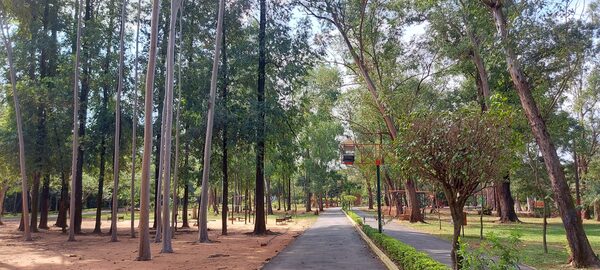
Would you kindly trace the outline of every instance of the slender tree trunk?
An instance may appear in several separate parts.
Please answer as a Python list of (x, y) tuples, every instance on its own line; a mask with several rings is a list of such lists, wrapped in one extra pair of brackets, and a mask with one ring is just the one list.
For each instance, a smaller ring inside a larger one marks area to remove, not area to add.
[(124, 55), (125, 48), (124, 47), (124, 37), (126, 18), (127, 0), (123, 0), (121, 10), (120, 34), (119, 51), (118, 83), (116, 100), (115, 111), (115, 125), (114, 144), (113, 167), (113, 191), (112, 198), (111, 231), (111, 242), (117, 242), (118, 238), (117, 234), (118, 230), (117, 226), (118, 216), (118, 191), (120, 171), (120, 128), (121, 113), (120, 111), (121, 95), (123, 87), (123, 77)]
[(548, 209), (547, 204), (545, 199), (544, 199), (543, 218), (543, 241), (544, 253), (546, 254), (548, 253), (547, 242), (547, 218), (548, 214), (547, 211)]
[(600, 199), (596, 198), (593, 203), (593, 206), (594, 218), (596, 221), (600, 221)]
[(167, 54), (167, 75), (165, 99), (166, 103), (163, 107), (163, 115), (166, 115), (163, 134), (164, 138), (164, 152), (162, 157), (164, 161), (163, 176), (163, 180), (164, 184), (163, 189), (162, 222), (163, 234), (164, 238), (162, 246), (161, 253), (172, 253), (173, 251), (171, 242), (172, 234), (170, 227), (170, 202), (169, 198), (170, 194), (171, 168), (172, 129), (173, 110), (172, 106), (173, 102), (174, 74), (174, 53), (175, 45), (177, 12), (178, 12), (182, 0), (171, 1), (171, 8), (169, 36)]
[[(4, 212), (4, 203), (6, 192), (8, 189), (8, 185), (4, 184), (1, 188), (0, 186), (0, 225), (4, 225), (4, 224), (1, 219)], [(3, 27), (1, 24), (0, 27)]]
[[(89, 49), (87, 42), (83, 44), (81, 42), (75, 47), (82, 51), (84, 55), (83, 60), (83, 75), (81, 79), (81, 85), (78, 108), (78, 118), (79, 122), (78, 131), (78, 140), (85, 138), (87, 117), (88, 99), (90, 87), (91, 69)], [(85, 155), (84, 148), (78, 142), (77, 159), (75, 178), (75, 185), (71, 188), (71, 192), (75, 194), (74, 201), (75, 199), (74, 215), (69, 216), (75, 220), (74, 227), (74, 233), (81, 233), (82, 216), (83, 200), (82, 201), (83, 193), (83, 166)], [(84, 18), (86, 29), (92, 29), (94, 24), (91, 20), (93, 20), (93, 0), (85, 0), (85, 14)], [(82, 7), (79, 4), (79, 9)]]
[(142, 174), (140, 190), (140, 214), (139, 233), (140, 237), (137, 260), (142, 261), (151, 260), (150, 240), (149, 231), (150, 191), (150, 167), (152, 147), (152, 116), (153, 108), (152, 104), (153, 98), (153, 93), (154, 77), (156, 65), (157, 36), (158, 34), (158, 20), (160, 9), (159, 0), (153, 0), (152, 5), (151, 30), (147, 71), (145, 85), (145, 91), (144, 124), (144, 147), (142, 165)]
[(267, 214), (269, 215), (273, 215), (272, 203), (271, 196), (271, 184), (270, 179), (269, 177), (265, 177), (266, 183), (266, 198)]
[(223, 155), (222, 162), (222, 235), (227, 235), (227, 219), (229, 210), (228, 205), (228, 194), (229, 189), (228, 168), (228, 108), (227, 100), (228, 96), (228, 67), (226, 33), (226, 25), (224, 24), (222, 28), (222, 69), (223, 77), (221, 98), (222, 98), (223, 118), (222, 135), (222, 151)]
[(67, 222), (67, 212), (69, 204), (68, 189), (68, 183), (67, 178), (65, 172), (61, 172), (61, 192), (59, 205), (59, 209), (57, 219), (55, 226), (63, 228), (62, 229), (63, 233), (66, 232)]
[(256, 178), (255, 185), (256, 191), (255, 195), (256, 203), (256, 220), (253, 233), (257, 235), (262, 235), (266, 233), (266, 224), (264, 216), (264, 191), (265, 187), (264, 180), (265, 143), (265, 78), (266, 56), (265, 48), (266, 46), (266, 0), (259, 0), (260, 9), (259, 32), (259, 52), (258, 75), (257, 104), (256, 157)]
[(366, 180), (368, 196), (368, 209), (372, 210), (373, 208), (374, 203), (373, 194), (373, 189), (371, 183), (368, 178), (365, 178)]
[[(95, 227), (93, 233), (101, 234), (101, 214), (103, 203), (103, 191), (105, 175), (105, 166), (106, 146), (105, 137), (103, 134), (102, 136), (100, 148), (100, 164), (99, 168), (98, 189), (96, 199), (96, 214)], [(108, 97), (103, 97), (107, 101)], [(107, 95), (106, 91), (104, 95)]]
[(505, 16), (502, 9), (502, 2), (498, 0), (483, 0), (491, 9), (495, 20), (499, 36), (501, 37), (505, 52), (508, 69), (522, 104), (523, 109), (532, 129), (532, 132), (541, 151), (552, 185), (556, 202), (558, 206), (565, 229), (569, 247), (572, 255), (572, 266), (579, 267), (600, 266), (600, 261), (596, 256), (588, 240), (582, 224), (575, 208), (555, 146), (553, 144), (545, 123), (538, 109), (532, 94), (530, 85), (510, 44), (509, 39)]
[(38, 232), (37, 225), (37, 218), (39, 202), (39, 195), (40, 179), (41, 175), (38, 171), (33, 174), (33, 183), (31, 193), (31, 211), (30, 228), (32, 232)]
[(177, 228), (177, 219), (179, 200), (178, 193), (179, 165), (180, 141), (179, 143), (180, 135), (180, 111), (181, 101), (182, 83), (181, 74), (182, 64), (181, 59), (182, 51), (182, 30), (183, 4), (183, 0), (181, 0), (180, 8), (179, 27), (179, 41), (178, 64), (178, 95), (176, 111), (175, 153), (174, 163), (173, 184), (173, 205), (172, 222), (171, 229), (176, 232)]
[(207, 124), (204, 153), (204, 164), (203, 168), (201, 204), (200, 208), (199, 235), (198, 242), (209, 242), (208, 235), (207, 221), (208, 203), (208, 196), (210, 168), (211, 147), (214, 117), (216, 89), (217, 86), (218, 66), (221, 49), (221, 45), (223, 32), (223, 15), (225, 8), (224, 0), (219, 0), (219, 8), (217, 24), (215, 48), (211, 79), (211, 84), (208, 108)]
[(135, 56), (134, 81), (133, 99), (132, 128), (132, 162), (130, 190), (130, 213), (131, 217), (130, 232), (131, 238), (136, 238), (135, 231), (135, 185), (136, 167), (137, 143), (138, 111), (138, 99), (139, 77), (138, 73), (139, 67), (139, 40), (140, 26), (141, 4), (141, 0), (138, 0), (137, 10), (136, 27)]
[(79, 152), (80, 148), (79, 143), (79, 133), (78, 129), (79, 119), (79, 104), (78, 100), (79, 84), (79, 60), (81, 44), (81, 8), (83, 0), (79, 0), (77, 12), (77, 41), (74, 64), (73, 99), (74, 104), (73, 107), (73, 126), (72, 153), (71, 176), (71, 187), (70, 210), (69, 238), (67, 239), (70, 241), (75, 241), (76, 226), (76, 209), (77, 181), (77, 173), (79, 157)]
[[(46, 174), (44, 177), (43, 185), (42, 190), (40, 206), (40, 222), (38, 227), (41, 229), (49, 229), (48, 224), (48, 219), (49, 203), (50, 197), (49, 199), (50, 185), (50, 175)], [(2, 207), (0, 207), (0, 215), (2, 211)], [(0, 199), (3, 199), (3, 196), (0, 196)]]
[(288, 190), (287, 199), (287, 211), (291, 211), (292, 198), (291, 185), (291, 177), (288, 176), (287, 179), (287, 183), (288, 187), (287, 192)]
[[(189, 228), (188, 216), (189, 198), (189, 183), (186, 177), (184, 184), (184, 195), (183, 199), (182, 218), (182, 228)], [(189, 159), (189, 143), (186, 143), (185, 146), (184, 168), (188, 169)], [(186, 125), (186, 130), (188, 129)]]

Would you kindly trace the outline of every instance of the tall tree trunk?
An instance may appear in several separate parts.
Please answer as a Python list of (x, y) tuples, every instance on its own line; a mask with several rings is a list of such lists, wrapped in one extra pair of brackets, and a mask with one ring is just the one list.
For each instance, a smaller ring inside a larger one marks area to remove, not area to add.
[(182, 0), (171, 1), (171, 8), (169, 36), (167, 54), (167, 66), (166, 95), (165, 104), (163, 108), (163, 115), (166, 115), (163, 135), (164, 137), (164, 153), (162, 157), (164, 161), (163, 178), (164, 185), (163, 187), (162, 224), (164, 240), (162, 246), (161, 253), (172, 253), (173, 251), (171, 242), (172, 234), (170, 227), (170, 202), (169, 198), (170, 194), (171, 168), (172, 129), (173, 110), (172, 106), (174, 93), (174, 54), (176, 39), (175, 41), (176, 32), (175, 28), (176, 26), (177, 14)]
[[(100, 155), (99, 175), (98, 182), (98, 189), (96, 199), (96, 208), (95, 227), (93, 233), (102, 234), (101, 227), (101, 218), (103, 202), (103, 193), (105, 174), (105, 168), (106, 144), (105, 139), (106, 141), (104, 134), (102, 136), (99, 155)], [(102, 98), (107, 101), (108, 97), (106, 91), (105, 93), (106, 97)]]
[(496, 190), (499, 204), (500, 221), (501, 223), (514, 222), (520, 222), (514, 208), (515, 203), (513, 198), (511, 194), (509, 176), (505, 176), (505, 181), (498, 183)]
[(207, 214), (208, 210), (208, 193), (209, 185), (210, 165), (211, 147), (213, 127), (215, 106), (215, 100), (217, 84), (218, 66), (221, 49), (221, 45), (223, 32), (223, 14), (225, 9), (224, 4), (224, 0), (219, 0), (219, 6), (215, 45), (213, 64), (212, 70), (210, 92), (208, 108), (207, 124), (204, 153), (204, 161), (202, 180), (202, 190), (200, 211), (199, 232), (199, 242), (208, 242)]
[(572, 266), (577, 267), (600, 266), (600, 261), (596, 256), (588, 240), (583, 227), (572, 200), (569, 187), (566, 181), (556, 149), (536, 104), (531, 91), (531, 87), (509, 42), (509, 35), (506, 23), (506, 19), (502, 9), (502, 1), (498, 0), (481, 0), (491, 8), (498, 32), (504, 47), (508, 69), (520, 99), (525, 114), (530, 124), (534, 136), (542, 154), (547, 171), (552, 184), (554, 194), (566, 232), (568, 243), (571, 252)]
[(57, 219), (55, 226), (63, 228), (62, 229), (63, 233), (66, 232), (67, 222), (67, 212), (69, 204), (68, 189), (69, 186), (65, 172), (61, 172), (61, 191), (59, 203), (59, 209)]
[[(78, 105), (78, 114), (79, 126), (74, 130), (78, 130), (78, 140), (85, 138), (87, 117), (88, 99), (90, 87), (91, 69), (89, 49), (87, 42), (83, 44), (80, 41), (76, 48), (81, 50), (84, 53), (82, 69), (83, 72), (81, 80), (81, 86)], [(74, 233), (81, 233), (82, 213), (83, 203), (82, 199), (83, 193), (83, 165), (85, 157), (84, 149), (78, 142), (77, 157), (76, 170), (74, 175), (75, 179), (74, 185), (70, 191), (76, 195), (70, 199), (75, 201), (74, 214), (69, 216), (75, 220), (74, 227)], [(85, 0), (85, 13), (84, 18), (86, 29), (90, 29), (94, 27), (93, 18), (93, 0)], [(78, 8), (82, 8), (80, 4)]]
[(272, 203), (271, 196), (271, 184), (270, 179), (269, 177), (265, 177), (266, 183), (266, 197), (267, 215), (273, 215)]
[[(76, 207), (77, 185), (77, 173), (79, 157), (79, 151), (83, 151), (80, 147), (79, 140), (81, 129), (78, 130), (78, 123), (81, 128), (81, 123), (78, 122), (80, 112), (78, 96), (79, 88), (79, 60), (81, 44), (81, 8), (83, 0), (79, 0), (77, 15), (77, 31), (75, 59), (74, 63), (73, 96), (73, 124), (72, 153), (71, 176), (71, 187), (70, 210), (69, 238), (67, 239), (70, 241), (75, 241), (76, 225)], [(86, 14), (88, 9), (86, 6)], [(80, 196), (78, 200), (82, 200)], [(80, 204), (79, 208), (81, 208)]]
[[(186, 177), (184, 184), (184, 194), (183, 198), (182, 217), (182, 228), (189, 228), (188, 216), (189, 196), (189, 182), (187, 178)], [(189, 143), (186, 143), (185, 146), (184, 168), (188, 169), (189, 159)], [(188, 129), (187, 125), (186, 127), (186, 131)]]
[[(41, 199), (40, 206), (40, 222), (38, 227), (41, 229), (49, 229), (48, 224), (48, 218), (49, 204), (50, 196), (49, 198), (50, 186), (50, 175), (46, 174), (44, 178), (42, 189)], [(2, 210), (1, 206), (0, 209), (0, 215), (2, 211)], [(3, 199), (1, 195), (0, 199)]]
[(137, 148), (137, 144), (138, 112), (138, 99), (139, 77), (138, 73), (139, 67), (139, 39), (140, 27), (141, 5), (141, 0), (138, 0), (137, 10), (136, 25), (135, 57), (134, 62), (135, 62), (134, 75), (133, 105), (132, 122), (132, 162), (130, 190), (130, 213), (131, 217), (130, 232), (131, 238), (135, 238), (135, 191), (136, 162)]
[(291, 177), (287, 176), (287, 183), (288, 187), (287, 192), (288, 192), (287, 197), (287, 211), (291, 211), (291, 206), (292, 200), (291, 195), (292, 197), (291, 186)]
[(368, 178), (365, 178), (366, 180), (368, 196), (368, 209), (374, 209), (373, 207), (374, 203), (373, 194), (373, 189), (371, 183)]
[(311, 203), (312, 197), (312, 192), (307, 192), (306, 195), (307, 195), (306, 200), (306, 212), (312, 212), (312, 201)]
[(123, 86), (124, 50), (125, 52), (124, 43), (125, 28), (126, 18), (127, 0), (123, 0), (121, 8), (120, 36), (119, 47), (118, 83), (116, 96), (115, 113), (115, 126), (114, 143), (113, 166), (113, 183), (111, 223), (111, 242), (117, 242), (118, 238), (117, 234), (118, 230), (117, 226), (118, 214), (118, 191), (120, 172), (120, 131), (121, 125), (120, 123), (121, 113), (120, 109), (121, 97)]
[(227, 235), (227, 219), (229, 210), (228, 205), (228, 194), (229, 189), (228, 168), (228, 108), (227, 100), (228, 96), (228, 67), (226, 35), (226, 25), (224, 24), (222, 28), (222, 68), (223, 78), (221, 95), (222, 103), (222, 116), (223, 120), (222, 131), (222, 151), (223, 155), (222, 160), (222, 222), (222, 235)]
[[(4, 203), (6, 192), (7, 191), (9, 186), (5, 184), (4, 185), (0, 187), (0, 225), (4, 225), (4, 224), (1, 219), (4, 212)], [(1, 24), (0, 26), (1, 28)]]
[(177, 228), (177, 220), (179, 200), (178, 193), (179, 168), (180, 144), (180, 117), (181, 101), (182, 83), (181, 74), (182, 64), (181, 60), (182, 50), (182, 30), (183, 4), (183, 0), (181, 0), (180, 8), (179, 27), (179, 40), (178, 63), (178, 94), (176, 112), (175, 153), (174, 163), (173, 184), (173, 203), (172, 224), (171, 229), (176, 232)]
[(140, 190), (140, 203), (139, 240), (138, 256), (137, 260), (142, 261), (151, 260), (151, 255), (149, 229), (150, 193), (150, 167), (152, 147), (152, 117), (153, 108), (152, 104), (153, 98), (153, 93), (154, 77), (156, 65), (157, 36), (158, 34), (158, 20), (160, 9), (159, 0), (152, 0), (151, 31), (149, 49), (147, 73), (145, 83), (145, 92), (144, 123), (144, 147), (142, 163), (142, 174)]
[(254, 234), (258, 235), (262, 235), (266, 233), (266, 224), (264, 216), (264, 172), (265, 150), (265, 78), (266, 56), (265, 48), (266, 46), (266, 0), (259, 0), (260, 9), (259, 32), (259, 51), (258, 74), (257, 104), (256, 157), (256, 178), (255, 185), (256, 191), (255, 195), (256, 201), (256, 220), (254, 228)]
[(596, 198), (593, 202), (593, 206), (594, 218), (596, 221), (600, 221), (600, 199)]
[(31, 193), (31, 211), (30, 228), (32, 232), (38, 232), (37, 225), (37, 220), (39, 201), (39, 191), (41, 174), (39, 172), (35, 172), (33, 175), (33, 181)]

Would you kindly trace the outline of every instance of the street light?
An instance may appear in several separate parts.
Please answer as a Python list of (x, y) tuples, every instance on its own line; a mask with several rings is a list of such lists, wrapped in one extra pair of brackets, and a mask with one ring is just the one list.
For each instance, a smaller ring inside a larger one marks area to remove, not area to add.
[[(348, 138), (341, 142), (340, 146), (341, 156), (341, 162), (346, 165), (350, 166), (354, 165), (356, 150), (357, 146), (366, 146), (368, 145), (373, 146), (373, 144), (358, 144), (349, 138)], [(377, 218), (378, 224), (378, 229), (379, 233), (382, 233), (382, 226), (381, 195), (380, 167), (383, 162), (381, 158), (377, 157), (375, 160), (377, 180), (377, 204), (378, 214)], [(380, 136), (380, 144), (376, 145), (381, 151), (381, 133)]]

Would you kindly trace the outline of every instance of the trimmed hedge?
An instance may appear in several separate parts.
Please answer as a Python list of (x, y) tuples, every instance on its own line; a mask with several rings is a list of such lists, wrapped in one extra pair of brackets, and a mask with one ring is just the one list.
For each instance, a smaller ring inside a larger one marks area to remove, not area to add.
[(347, 213), (356, 223), (360, 225), (364, 233), (394, 261), (404, 270), (445, 270), (450, 269), (445, 265), (434, 260), (426, 254), (418, 251), (414, 248), (392, 237), (378, 232), (378, 230), (364, 224), (362, 218), (352, 211), (347, 211)]

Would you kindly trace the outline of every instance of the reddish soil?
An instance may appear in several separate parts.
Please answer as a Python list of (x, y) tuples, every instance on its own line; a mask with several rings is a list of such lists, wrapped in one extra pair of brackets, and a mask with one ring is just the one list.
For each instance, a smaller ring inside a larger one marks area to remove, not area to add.
[(236, 221), (234, 225), (228, 224), (229, 234), (225, 236), (220, 235), (221, 229), (220, 220), (209, 221), (209, 236), (213, 243), (205, 244), (196, 243), (198, 236), (197, 226), (186, 230), (178, 229), (173, 240), (174, 254), (160, 254), (161, 243), (151, 243), (153, 259), (145, 262), (135, 261), (140, 238), (129, 238), (129, 220), (119, 222), (119, 242), (110, 242), (109, 227), (110, 221), (103, 220), (103, 235), (92, 234), (94, 223), (94, 219), (84, 219), (82, 227), (85, 234), (76, 236), (77, 242), (67, 242), (67, 234), (62, 234), (59, 228), (54, 227), (47, 231), (42, 230), (33, 234), (34, 242), (22, 242), (22, 233), (17, 231), (18, 221), (5, 221), (5, 225), (0, 226), (0, 269), (175, 269), (179, 270), (190, 269), (258, 269), (266, 262), (284, 248), (310, 225), (315, 219), (302, 219), (282, 225), (275, 225), (275, 219), (269, 219), (267, 227), (275, 234), (264, 236), (253, 236), (246, 233), (252, 231), (254, 225)]

